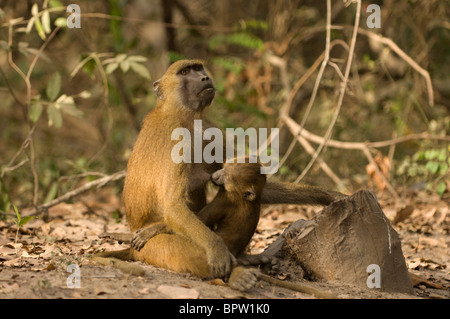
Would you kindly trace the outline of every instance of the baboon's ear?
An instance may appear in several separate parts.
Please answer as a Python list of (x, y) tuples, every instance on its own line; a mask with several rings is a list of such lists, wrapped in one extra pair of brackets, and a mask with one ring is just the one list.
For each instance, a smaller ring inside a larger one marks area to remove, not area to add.
[(163, 91), (161, 85), (161, 80), (158, 80), (153, 83), (153, 89), (155, 92), (157, 96), (160, 100), (164, 100), (164, 99)]
[(256, 198), (256, 194), (254, 190), (252, 189), (248, 189), (248, 190), (244, 192), (243, 196), (244, 200), (250, 201), (254, 201)]

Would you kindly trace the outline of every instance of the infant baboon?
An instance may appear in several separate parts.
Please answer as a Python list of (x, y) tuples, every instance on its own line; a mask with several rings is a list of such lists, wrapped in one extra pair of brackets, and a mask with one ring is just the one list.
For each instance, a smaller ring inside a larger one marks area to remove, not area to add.
[(212, 174), (211, 179), (214, 184), (221, 187), (213, 201), (198, 213), (198, 217), (217, 234), (222, 238), (232, 254), (237, 257), (242, 254), (249, 243), (256, 229), (260, 216), (260, 210), (261, 194), (266, 182), (266, 176), (260, 173), (261, 165), (258, 163), (225, 163), (222, 169)]

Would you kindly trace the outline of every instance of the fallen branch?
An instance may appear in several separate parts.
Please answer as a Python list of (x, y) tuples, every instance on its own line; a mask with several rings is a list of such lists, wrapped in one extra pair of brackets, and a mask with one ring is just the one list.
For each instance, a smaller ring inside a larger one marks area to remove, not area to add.
[(68, 200), (95, 187), (100, 188), (104, 186), (105, 184), (119, 180), (125, 177), (127, 171), (123, 170), (110, 175), (100, 178), (94, 181), (88, 183), (78, 188), (68, 192), (65, 194), (47, 203), (37, 207), (30, 215), (34, 215), (38, 214), (47, 209), (60, 203)]

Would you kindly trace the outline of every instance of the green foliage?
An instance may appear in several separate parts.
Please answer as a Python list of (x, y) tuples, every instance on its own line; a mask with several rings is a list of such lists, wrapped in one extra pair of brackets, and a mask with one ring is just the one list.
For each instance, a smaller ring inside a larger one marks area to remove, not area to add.
[[(37, 186), (39, 203), (45, 203), (77, 186), (80, 176), (90, 180), (89, 172), (100, 171), (104, 173), (125, 166), (142, 119), (155, 103), (156, 98), (148, 82), (151, 77), (147, 66), (153, 64), (160, 73), (161, 54), (166, 54), (170, 63), (189, 57), (206, 59), (213, 72), (217, 92), (213, 107), (208, 110), (218, 127), (274, 127), (281, 107), (285, 102), (288, 84), (294, 85), (323, 50), (324, 33), (317, 30), (324, 25), (324, 6), (316, 3), (299, 6), (288, 1), (269, 5), (243, 6), (239, 15), (235, 14), (236, 7), (229, 6), (229, 11), (221, 13), (220, 27), (213, 18), (203, 19), (214, 15), (205, 11), (198, 15), (197, 23), (210, 28), (194, 32), (183, 25), (192, 23), (188, 19), (175, 28), (178, 52), (166, 52), (163, 41), (153, 35), (153, 28), (140, 13), (156, 21), (162, 9), (143, 2), (107, 0), (108, 6), (99, 6), (93, 1), (83, 2), (82, 13), (101, 13), (106, 19), (93, 17), (84, 20), (82, 30), (64, 29), (49, 36), (57, 28), (66, 28), (66, 3), (56, 0), (31, 1), (30, 7), (17, 6), (10, 0), (0, 11), (0, 18), (9, 19), (12, 13), (14, 19), (3, 21), (3, 37), (0, 41), (0, 53), (5, 63), (0, 79), (1, 92), (4, 102), (0, 119), (2, 143), (0, 149), (4, 159), (1, 170), (8, 168), (0, 187), (0, 211), (7, 212), (12, 209), (9, 196), (22, 206), (30, 203)], [(400, 32), (391, 35), (393, 41), (415, 60), (425, 42), (410, 39), (422, 39), (435, 45), (421, 57), (432, 76), (436, 106), (428, 110), (422, 77), (406, 63), (406, 73), (392, 73), (389, 64), (384, 62), (385, 55), (359, 46), (349, 84), (349, 98), (342, 110), (333, 138), (349, 141), (372, 141), (389, 139), (394, 131), (398, 137), (427, 130), (428, 123), (449, 115), (440, 96), (446, 96), (449, 70), (449, 32), (438, 22), (445, 20), (444, 5), (437, 0), (412, 5), (406, 2), (393, 8), (387, 25), (396, 26)], [(450, 162), (442, 161), (442, 145), (427, 143), (421, 152), (404, 160), (398, 174), (409, 182), (426, 181), (431, 189), (442, 195), (449, 186), (445, 182)], [(327, 68), (307, 126), (312, 132), (323, 132), (329, 124), (335, 98), (333, 94), (340, 84), (339, 76), (333, 73), (333, 68)], [(348, 162), (348, 152), (342, 152), (327, 162), (343, 178), (360, 173), (366, 163), (356, 157)], [(296, 148), (279, 173), (293, 179), (307, 157), (301, 148)], [(28, 129), (28, 118), (34, 123), (46, 119), (51, 127), (62, 128), (56, 132), (37, 126), (32, 137), (35, 153), (34, 161), (27, 146), (20, 150)], [(306, 82), (293, 102), (293, 117), (299, 120), (311, 94)], [(342, 72), (347, 50), (333, 50), (330, 56)], [(352, 24), (354, 13), (346, 10), (336, 18), (336, 24)], [(333, 29), (332, 38), (349, 42), (348, 33)], [(410, 153), (411, 144), (403, 143), (397, 146), (395, 155)], [(287, 67), (285, 77), (274, 62), (274, 57), (284, 59)], [(432, 135), (448, 135), (448, 126), (442, 131), (428, 130)], [(28, 163), (35, 166), (39, 178), (36, 184)], [(406, 15), (415, 17), (412, 29), (411, 21), (394, 19)], [(83, 117), (82, 121), (66, 121), (67, 116)], [(22, 153), (13, 162), (9, 163), (18, 151)], [(180, 13), (178, 21), (183, 20), (184, 12)]]
[(215, 57), (213, 60), (213, 64), (226, 70), (229, 71), (233, 72), (235, 75), (239, 75), (245, 66), (245, 64), (243, 60), (239, 58), (235, 57), (228, 57), (218, 56), (220, 57)]
[(450, 155), (449, 157), (450, 149), (450, 145), (446, 148), (444, 148), (421, 150), (417, 152), (411, 157), (406, 157), (397, 170), (397, 175), (401, 176), (405, 176), (415, 181), (425, 181), (428, 188), (436, 191), (441, 197), (448, 187), (445, 181), (450, 175)]
[(19, 232), (19, 228), (31, 220), (38, 217), (34, 216), (26, 216), (22, 218), (20, 215), (18, 210), (16, 206), (14, 205), (12, 205), (15, 212), (17, 218), (15, 221), (16, 224), (18, 228), (17, 232), (18, 230)]
[(256, 30), (260, 29), (264, 31), (267, 31), (269, 26), (268, 25), (267, 21), (262, 20), (250, 19), (248, 20), (244, 20), (240, 21), (240, 27), (244, 30), (249, 30), (251, 29)]
[(14, 210), (17, 218), (15, 221), (17, 228), (15, 240), (16, 245), (17, 244), (20, 227), (22, 226), (31, 220), (38, 217), (34, 216), (29, 216), (21, 217), (17, 208), (13, 203), (12, 205)]
[(121, 71), (125, 74), (130, 69), (143, 78), (150, 81), (150, 74), (148, 70), (142, 63), (148, 59), (142, 56), (128, 56), (125, 54), (119, 54), (113, 58), (107, 59), (102, 62), (105, 66), (105, 73), (109, 74), (113, 73), (116, 69), (120, 67)]
[(168, 52), (169, 63), (171, 64), (177, 61), (184, 59), (186, 59), (186, 56), (177, 52), (171, 51)]
[(115, 223), (120, 223), (122, 220), (122, 215), (119, 210), (114, 210), (111, 214), (112, 218), (117, 222)]
[(60, 91), (61, 85), (61, 77), (59, 73), (60, 72), (55, 72), (50, 79), (47, 86), (46, 91), (47, 96), (50, 101), (51, 101), (55, 100), (57, 96)]
[(218, 34), (214, 35), (210, 38), (208, 42), (208, 46), (211, 50), (215, 50), (224, 45), (235, 45), (240, 46), (244, 48), (251, 49), (261, 50), (264, 48), (264, 44), (262, 40), (258, 37), (250, 33), (244, 32), (236, 32), (227, 35), (223, 34)]
[[(48, 125), (60, 128), (63, 122), (62, 113), (74, 116), (82, 119), (83, 113), (76, 105), (73, 97), (65, 94), (59, 95), (61, 88), (61, 75), (56, 71), (51, 77), (46, 87), (46, 99), (41, 99), (40, 95), (34, 97), (31, 101), (29, 116), (30, 120), (34, 122), (38, 121), (45, 105), (48, 119)], [(87, 96), (80, 93), (80, 97)]]
[[(59, 1), (51, 0), (52, 1), (45, 0), (43, 3), (43, 10), (39, 12), (39, 7), (37, 3), (34, 3), (31, 9), (31, 17), (26, 27), (26, 33), (29, 34), (34, 26), (39, 36), (42, 40), (46, 40), (47, 35), (51, 33), (51, 21), (50, 12), (48, 7), (49, 3), (51, 8), (60, 8), (62, 12), (66, 10)], [(61, 17), (55, 20), (54, 25), (58, 27), (66, 27), (66, 19)]]

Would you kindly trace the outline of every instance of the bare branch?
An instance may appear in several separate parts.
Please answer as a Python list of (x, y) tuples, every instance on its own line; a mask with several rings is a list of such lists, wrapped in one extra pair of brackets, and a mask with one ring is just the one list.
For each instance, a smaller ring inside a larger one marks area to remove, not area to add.
[[(325, 146), (328, 140), (330, 139), (332, 131), (339, 115), (345, 93), (347, 86), (349, 75), (351, 68), (356, 42), (357, 33), (359, 25), (360, 17), (361, 5), (361, 1), (357, 0), (357, 6), (356, 11), (354, 28), (349, 50), (349, 54), (345, 71), (344, 76), (344, 80), (342, 84), (336, 110), (335, 111), (334, 116), (328, 128), (324, 139), (316, 151), (313, 157), (309, 163), (295, 182), (298, 182), (306, 175)], [(331, 26), (331, 21), (327, 17), (327, 39), (329, 42), (329, 34)], [(330, 0), (327, 0), (327, 16), (329, 15), (328, 10), (330, 12), (331, 8)], [(303, 128), (303, 125), (300, 126)]]
[[(434, 106), (434, 93), (431, 78), (429, 72), (423, 68), (408, 55), (400, 48), (399, 48), (397, 44), (389, 38), (383, 37), (385, 36), (380, 35), (368, 30), (359, 28), (357, 32), (370, 38), (386, 45), (407, 63), (415, 70), (424, 77), (426, 83), (428, 95), (428, 102), (430, 106)], [(332, 26), (333, 29), (341, 30), (347, 27), (345, 26), (338, 26), (334, 25), (336, 26)]]
[(91, 182), (87, 183), (80, 187), (68, 192), (65, 194), (43, 205), (37, 207), (35, 211), (34, 211), (29, 215), (34, 215), (38, 214), (42, 211), (47, 209), (60, 203), (68, 200), (89, 190), (95, 187), (100, 188), (104, 186), (105, 184), (119, 180), (125, 177), (127, 171), (123, 170), (110, 175), (103, 177)]

